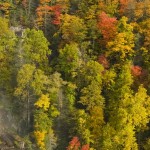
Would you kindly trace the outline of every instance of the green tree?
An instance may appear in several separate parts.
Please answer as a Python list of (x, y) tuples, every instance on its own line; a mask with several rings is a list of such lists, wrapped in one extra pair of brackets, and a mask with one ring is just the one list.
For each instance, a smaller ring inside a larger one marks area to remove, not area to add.
[(79, 112), (77, 119), (77, 132), (81, 138), (84, 143), (85, 144), (89, 144), (91, 148), (92, 147), (97, 149), (100, 145), (99, 138), (100, 140), (102, 126), (104, 123), (103, 109), (104, 107), (104, 97), (103, 97), (101, 92), (102, 88), (102, 73), (104, 69), (98, 62), (92, 61), (90, 61), (83, 65), (78, 77), (78, 87), (79, 101), (78, 103), (82, 104), (83, 109), (85, 106), (85, 111), (84, 109), (80, 111)]
[(150, 47), (150, 42), (149, 44), (150, 36), (149, 37), (150, 29), (150, 19), (145, 19), (147, 20), (142, 21), (139, 25), (141, 35), (143, 35), (143, 41), (144, 41), (142, 46), (141, 49), (142, 54), (144, 58), (143, 60), (144, 62), (145, 67), (149, 70), (149, 65), (150, 67), (149, 60), (150, 60), (149, 55), (150, 51), (149, 53)]
[[(138, 149), (138, 145), (136, 141), (136, 133), (144, 129), (149, 121), (149, 101), (150, 99), (146, 92), (146, 89), (141, 86), (139, 88), (137, 92), (132, 92), (134, 91), (130, 88), (133, 83), (132, 75), (131, 74), (130, 63), (126, 64), (124, 64), (121, 68), (116, 79), (115, 83), (113, 83), (108, 95), (109, 96), (109, 100), (107, 108), (107, 112), (108, 120), (106, 126), (107, 128), (104, 127), (103, 131), (103, 135), (102, 137), (107, 139), (108, 140), (102, 142), (102, 149), (122, 149), (126, 150), (131, 149)], [(106, 132), (108, 135), (108, 137), (106, 137)]]
[(14, 69), (13, 71), (14, 66), (10, 65), (15, 61), (15, 51), (16, 41), (16, 37), (13, 32), (9, 30), (8, 24), (8, 20), (4, 19), (5, 18), (0, 18), (0, 27), (1, 25), (0, 32), (0, 64), (0, 88), (6, 90), (11, 90), (12, 92), (12, 82), (13, 84), (12, 78), (14, 74)]
[(17, 77), (17, 83), (15, 91), (15, 96), (22, 101), (23, 104), (25, 104), (23, 109), (26, 113), (25, 118), (24, 118), (26, 121), (26, 126), (28, 130), (29, 128), (30, 126), (31, 128), (31, 120), (30, 120), (33, 108), (33, 104), (36, 99), (36, 96), (41, 95), (46, 88), (47, 85), (49, 80), (48, 81), (48, 77), (44, 75), (44, 72), (38, 69), (33, 65), (27, 64), (26, 64), (22, 66), (18, 72)]
[(74, 42), (80, 43), (85, 39), (86, 35), (86, 27), (83, 20), (77, 16), (73, 15), (66, 14), (62, 15), (62, 22), (60, 26), (59, 32), (62, 34), (62, 39), (65, 40), (63, 41), (67, 43)]
[(117, 60), (123, 60), (123, 61), (132, 57), (134, 53), (134, 49), (133, 51), (134, 45), (134, 40), (133, 27), (129, 24), (127, 22), (127, 18), (125, 17), (123, 17), (119, 20), (118, 25), (118, 34), (113, 38), (115, 39), (109, 42), (108, 43), (106, 47), (107, 47), (108, 51), (106, 52), (108, 56), (109, 55), (116, 57)]
[(24, 63), (28, 63), (32, 64), (41, 69), (47, 69), (45, 68), (48, 64), (48, 57), (51, 53), (50, 49), (49, 48), (49, 43), (47, 39), (44, 36), (43, 32), (40, 30), (31, 29), (26, 29), (23, 35), (23, 40), (22, 47), (23, 51), (22, 52)]
[(147, 140), (143, 147), (144, 147), (144, 150), (149, 150), (150, 146), (150, 140), (148, 138)]
[(59, 67), (59, 71), (62, 72), (63, 77), (64, 75), (65, 80), (68, 80), (76, 76), (78, 68), (80, 67), (81, 63), (81, 59), (80, 56), (81, 58), (80, 54), (81, 55), (78, 45), (76, 43), (72, 43), (70, 44), (66, 44), (66, 46), (62, 49), (60, 49), (59, 54), (58, 60), (59, 64), (58, 62), (59, 66), (57, 67)]
[(34, 134), (35, 138), (37, 141), (37, 143), (41, 150), (48, 149), (52, 149), (56, 148), (57, 144), (57, 138), (59, 141), (59, 133), (57, 132), (63, 132), (58, 130), (60, 130), (59, 124), (60, 125), (61, 123), (60, 116), (63, 115), (62, 112), (62, 107), (64, 107), (63, 104), (64, 106), (62, 95), (62, 87), (64, 83), (62, 79), (60, 78), (60, 74), (56, 72), (50, 76), (49, 85), (44, 92), (47, 94), (42, 94), (39, 98), (35, 103), (34, 105), (36, 106), (34, 116), (35, 117), (34, 122)]

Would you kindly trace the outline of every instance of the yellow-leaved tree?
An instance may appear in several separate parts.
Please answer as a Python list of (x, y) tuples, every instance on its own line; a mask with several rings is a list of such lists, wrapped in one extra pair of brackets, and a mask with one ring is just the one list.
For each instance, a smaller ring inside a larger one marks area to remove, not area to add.
[(108, 42), (106, 47), (107, 47), (106, 55), (110, 56), (110, 57), (114, 56), (113, 57), (120, 61), (129, 59), (130, 58), (133, 56), (134, 52), (133, 47), (134, 49), (134, 40), (133, 27), (129, 24), (127, 23), (128, 19), (126, 17), (122, 17), (118, 22), (118, 32), (112, 41)]

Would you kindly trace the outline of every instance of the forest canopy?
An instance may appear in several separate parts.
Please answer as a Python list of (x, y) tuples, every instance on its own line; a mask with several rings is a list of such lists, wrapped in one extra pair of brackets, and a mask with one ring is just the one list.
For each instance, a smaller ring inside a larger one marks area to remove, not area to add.
[[(14, 0), (0, 0), (0, 149), (5, 147), (14, 149), (37, 150), (150, 150), (150, 65), (150, 1), (122, 0), (113, 0), (111, 1), (99, 0)], [(12, 137), (15, 140), (11, 141)]]

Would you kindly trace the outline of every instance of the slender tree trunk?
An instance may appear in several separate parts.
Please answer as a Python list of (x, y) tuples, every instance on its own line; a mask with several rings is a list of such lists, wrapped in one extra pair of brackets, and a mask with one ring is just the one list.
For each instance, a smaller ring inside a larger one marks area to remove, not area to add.
[(31, 9), (31, 0), (29, 0), (28, 7), (28, 16), (27, 14), (28, 18), (30, 17)]
[(27, 98), (27, 129), (29, 129), (30, 123), (30, 104), (29, 93), (28, 91)]

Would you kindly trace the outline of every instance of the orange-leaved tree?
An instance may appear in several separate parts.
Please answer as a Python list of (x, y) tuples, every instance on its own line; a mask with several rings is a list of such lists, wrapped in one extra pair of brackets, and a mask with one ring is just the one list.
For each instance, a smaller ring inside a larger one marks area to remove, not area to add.
[(99, 15), (98, 26), (99, 30), (100, 30), (103, 37), (103, 42), (106, 43), (112, 40), (116, 34), (117, 30), (117, 19), (113, 17), (113, 18), (109, 16), (109, 15), (104, 12), (103, 12)]
[(68, 145), (67, 150), (89, 150), (90, 149), (88, 144), (81, 146), (81, 144), (78, 137), (74, 136), (76, 137), (73, 137), (71, 141), (69, 143), (69, 147)]

